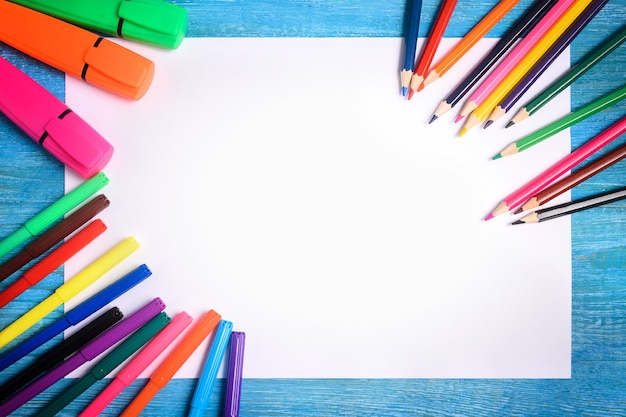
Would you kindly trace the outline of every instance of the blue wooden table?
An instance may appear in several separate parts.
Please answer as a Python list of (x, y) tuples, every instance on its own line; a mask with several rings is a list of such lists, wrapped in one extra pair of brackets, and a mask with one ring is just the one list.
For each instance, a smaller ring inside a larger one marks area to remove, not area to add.
[[(559, 380), (470, 380), (450, 379), (428, 380), (263, 380), (245, 379), (243, 385), (242, 416), (478, 416), (626, 416), (626, 206), (621, 202), (572, 216), (573, 273), (572, 290), (572, 378)], [(189, 15), (189, 37), (402, 37), (405, 0), (299, 0), (178, 0), (177, 4), (187, 8)], [(0, 115), (0, 238), (6, 236), (63, 194), (63, 170), (61, 165), (40, 149), (4, 117)], [(594, 97), (623, 85), (626, 51), (623, 46), (571, 87), (572, 108), (578, 108)], [(573, 63), (597, 46), (599, 42), (626, 22), (626, 0), (612, 0), (572, 44), (571, 59)], [(145, 410), (144, 415), (157, 416), (186, 415), (195, 380), (177, 379), (161, 391)], [(0, 53), (59, 97), (64, 98), (64, 82), (61, 74), (1, 44)], [(445, 37), (461, 37), (498, 2), (494, 0), (477, 0), (472, 2), (460, 1)], [(621, 103), (571, 128), (572, 147), (578, 146), (626, 114), (626, 103)], [(62, 271), (57, 271), (34, 289), (0, 312), (0, 328), (50, 293), (62, 280)], [(572, 190), (572, 199), (626, 185), (626, 160)], [(59, 383), (17, 411), (14, 415), (30, 415), (71, 383), (67, 380)], [(487, 36), (496, 38), (531, 5), (531, 0), (523, 0)], [(117, 415), (144, 383), (140, 380), (124, 392), (102, 415)], [(59, 415), (75, 415), (104, 387), (104, 382), (93, 387)], [(439, 1), (424, 0), (420, 36), (426, 36), (434, 18)], [(221, 416), (221, 399), (224, 393), (224, 381), (219, 380), (206, 416)], [(0, 383), (19, 370), (20, 366), (7, 369), (0, 376)], [(619, 138), (608, 150), (626, 142), (626, 138)], [(62, 314), (58, 309), (49, 320)]]

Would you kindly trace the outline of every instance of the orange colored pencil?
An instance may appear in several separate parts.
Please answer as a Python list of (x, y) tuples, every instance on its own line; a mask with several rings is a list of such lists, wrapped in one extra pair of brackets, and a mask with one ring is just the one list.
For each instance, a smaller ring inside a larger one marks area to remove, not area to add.
[(407, 98), (410, 99), (415, 92), (423, 89), (422, 83), (431, 65), (441, 40), (444, 34), (457, 3), (457, 0), (443, 0), (437, 16), (430, 33), (425, 46), (421, 54), (410, 82), (410, 90)]
[(434, 68), (430, 70), (423, 82), (423, 86), (425, 87), (436, 80), (440, 78), (457, 62), (483, 37), (515, 6), (519, 3), (520, 0), (502, 0), (469, 31), (437, 64)]

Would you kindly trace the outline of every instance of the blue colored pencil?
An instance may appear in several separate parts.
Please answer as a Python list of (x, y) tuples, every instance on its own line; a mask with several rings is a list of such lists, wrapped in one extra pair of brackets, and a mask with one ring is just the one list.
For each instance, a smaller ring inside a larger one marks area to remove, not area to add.
[(400, 77), (402, 89), (402, 95), (406, 96), (408, 92), (411, 78), (415, 67), (416, 51), (421, 15), (422, 0), (409, 0), (410, 13), (408, 23), (408, 28), (405, 32), (404, 41), (405, 51), (403, 69), (401, 70)]

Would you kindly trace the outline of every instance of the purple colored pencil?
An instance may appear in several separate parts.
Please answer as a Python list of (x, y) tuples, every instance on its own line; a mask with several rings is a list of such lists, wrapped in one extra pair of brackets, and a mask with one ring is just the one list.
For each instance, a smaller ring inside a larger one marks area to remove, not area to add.
[(63, 362), (30, 384), (0, 405), (0, 416), (6, 416), (24, 404), (86, 362), (90, 361), (124, 338), (132, 333), (165, 309), (165, 305), (160, 298), (156, 298), (106, 331)]
[(524, 77), (517, 84), (511, 91), (499, 104), (493, 111), (484, 126), (486, 128), (509, 111), (534, 83), (549, 67), (591, 21), (608, 2), (610, 0), (594, 0), (555, 43), (540, 59)]
[(227, 375), (226, 398), (225, 397), (224, 417), (238, 417), (239, 415), (242, 380), (243, 363), (245, 343), (245, 333), (241, 332), (232, 332), (231, 336)]

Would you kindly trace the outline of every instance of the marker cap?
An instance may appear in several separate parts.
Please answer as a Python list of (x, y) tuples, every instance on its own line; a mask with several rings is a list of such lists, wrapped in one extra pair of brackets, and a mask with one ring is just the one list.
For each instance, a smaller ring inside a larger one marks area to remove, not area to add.
[(188, 18), (186, 9), (165, 0), (13, 0), (13, 2), (55, 17), (93, 31), (160, 47), (171, 48), (176, 48), (180, 45), (186, 34)]
[(177, 48), (182, 42), (186, 34), (188, 19), (186, 9), (176, 5), (159, 0), (130, 0), (121, 2), (118, 12), (121, 22), (120, 27), (121, 37), (158, 46), (170, 48)]

